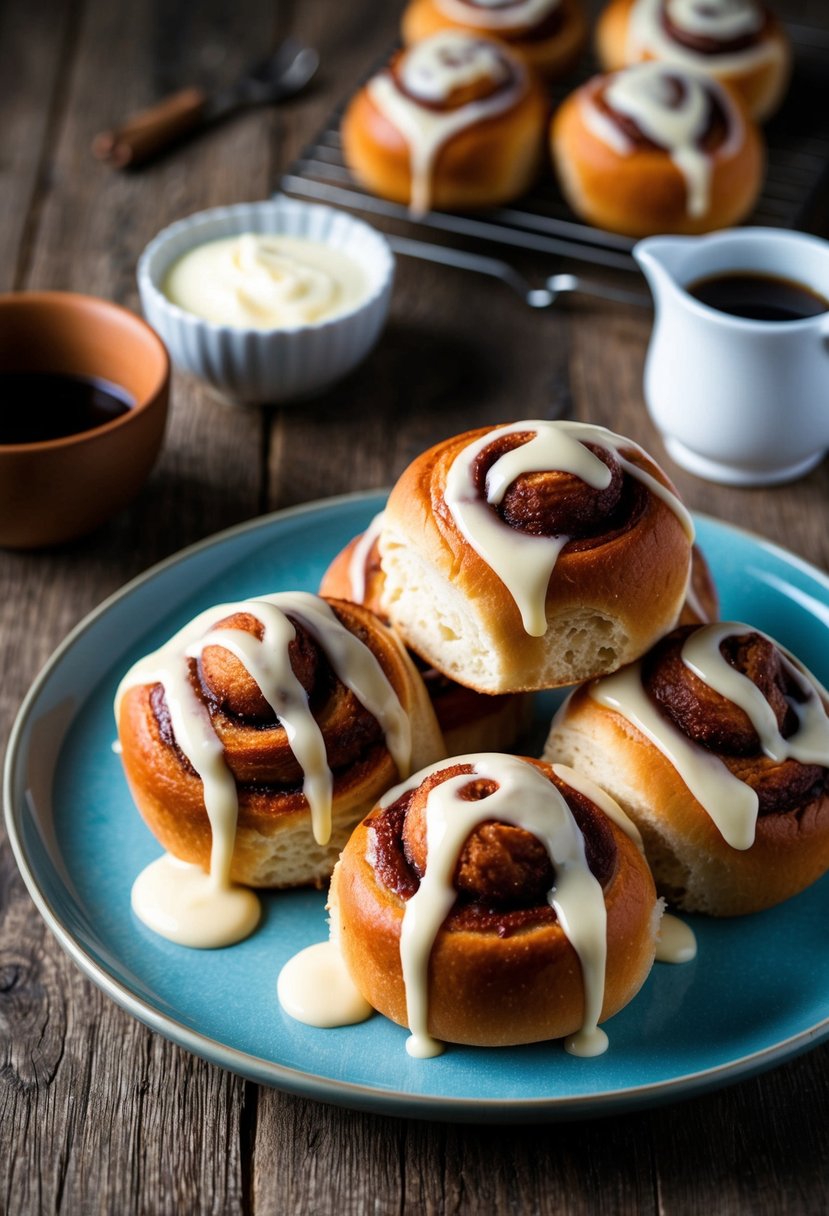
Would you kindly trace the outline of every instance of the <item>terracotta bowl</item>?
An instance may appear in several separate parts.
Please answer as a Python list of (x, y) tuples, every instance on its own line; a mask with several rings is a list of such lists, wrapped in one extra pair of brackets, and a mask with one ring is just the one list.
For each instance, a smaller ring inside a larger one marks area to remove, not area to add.
[[(31, 548), (64, 542), (92, 530), (124, 505), (137, 493), (151, 470), (161, 445), (168, 407), (170, 368), (164, 344), (147, 324), (129, 311), (102, 299), (65, 292), (35, 292), (0, 295), (0, 389), (4, 373), (37, 372), (100, 378), (124, 389), (136, 404), (125, 413), (91, 430), (44, 442), (0, 444), (0, 547)], [(27, 402), (0, 391), (0, 411), (27, 410)]]

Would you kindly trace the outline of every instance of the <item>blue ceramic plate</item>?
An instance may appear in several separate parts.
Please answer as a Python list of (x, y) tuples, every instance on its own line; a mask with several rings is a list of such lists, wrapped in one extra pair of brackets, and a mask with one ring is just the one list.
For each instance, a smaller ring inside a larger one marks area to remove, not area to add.
[[(607, 1024), (611, 1049), (593, 1061), (567, 1056), (558, 1042), (496, 1051), (451, 1047), (438, 1059), (415, 1062), (405, 1052), (406, 1032), (379, 1016), (342, 1030), (314, 1030), (282, 1013), (274, 992), (280, 967), (296, 951), (327, 936), (323, 894), (304, 892), (266, 896), (264, 922), (252, 939), (229, 949), (201, 953), (167, 943), (143, 927), (130, 912), (132, 879), (160, 851), (132, 805), (113, 744), (112, 700), (119, 678), (129, 664), (210, 604), (286, 589), (315, 589), (329, 560), (383, 505), (377, 494), (333, 500), (268, 517), (217, 536), (159, 565), (105, 603), (72, 633), (37, 680), (20, 713), (9, 748), (5, 790), (8, 830), (28, 889), (53, 932), (82, 969), (120, 1005), (152, 1028), (207, 1059), (262, 1083), (349, 1106), (409, 1116), (506, 1121), (580, 1117), (674, 1100), (757, 1072), (814, 1045), (828, 1034), (829, 972), (823, 964), (829, 892), (827, 879), (779, 908), (753, 917), (720, 923), (694, 919), (700, 952), (694, 963), (674, 967), (657, 964), (637, 1000)], [(732, 527), (702, 517), (698, 533), (721, 590), (724, 616), (754, 623), (794, 650), (825, 684), (829, 679), (829, 578), (790, 555)], [(553, 703), (541, 697), (539, 720)]]

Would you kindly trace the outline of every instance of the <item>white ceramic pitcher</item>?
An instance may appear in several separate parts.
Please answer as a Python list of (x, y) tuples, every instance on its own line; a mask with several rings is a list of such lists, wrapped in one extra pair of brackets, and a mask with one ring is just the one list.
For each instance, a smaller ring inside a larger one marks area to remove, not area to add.
[(820, 462), (829, 447), (829, 312), (795, 321), (757, 321), (736, 317), (698, 302), (685, 288), (699, 279), (731, 272), (759, 273), (793, 280), (829, 299), (829, 242), (805, 234), (769, 228), (746, 228), (719, 232), (701, 237), (652, 237), (639, 242), (633, 252), (651, 287), (655, 304), (655, 322), (646, 361), (644, 391), (648, 409), (674, 461), (701, 477), (733, 485), (770, 485), (800, 477)]

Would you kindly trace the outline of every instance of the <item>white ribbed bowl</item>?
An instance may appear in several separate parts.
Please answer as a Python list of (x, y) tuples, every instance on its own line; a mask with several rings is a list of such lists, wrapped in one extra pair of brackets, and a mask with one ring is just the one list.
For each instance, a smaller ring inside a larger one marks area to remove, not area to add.
[[(250, 404), (288, 403), (319, 394), (357, 366), (375, 345), (387, 317), (393, 281), (394, 258), (386, 239), (362, 220), (325, 206), (307, 204), (281, 196), (271, 200), (212, 209), (189, 216), (162, 230), (142, 253), (136, 271), (144, 316), (165, 342), (175, 367), (203, 378), (227, 398)], [(306, 238), (333, 246), (356, 262), (368, 277), (368, 293), (353, 309), (317, 323), (269, 330), (211, 323), (172, 304), (160, 287), (172, 263), (190, 249), (209, 241), (248, 232)]]

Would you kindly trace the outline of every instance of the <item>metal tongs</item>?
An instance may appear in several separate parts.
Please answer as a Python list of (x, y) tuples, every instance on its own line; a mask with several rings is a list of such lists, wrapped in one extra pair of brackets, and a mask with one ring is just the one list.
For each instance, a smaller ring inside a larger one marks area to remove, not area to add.
[(316, 72), (319, 61), (317, 52), (290, 37), (270, 56), (248, 69), (232, 86), (211, 95), (198, 88), (187, 88), (128, 118), (119, 126), (96, 136), (91, 147), (94, 155), (118, 168), (135, 167), (150, 159), (173, 143), (245, 107), (276, 102), (301, 90)]
[(399, 254), (475, 272), (500, 280), (510, 287), (532, 308), (541, 309), (551, 306), (562, 293), (581, 293), (606, 300), (650, 308), (652, 302), (649, 293), (628, 290), (568, 273), (555, 274), (548, 277), (543, 288), (533, 288), (514, 267), (498, 259), (445, 246), (387, 235), (387, 239), (393, 250)]

